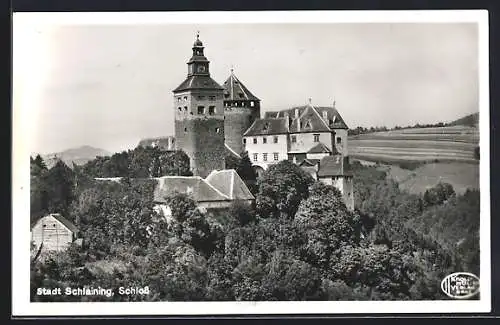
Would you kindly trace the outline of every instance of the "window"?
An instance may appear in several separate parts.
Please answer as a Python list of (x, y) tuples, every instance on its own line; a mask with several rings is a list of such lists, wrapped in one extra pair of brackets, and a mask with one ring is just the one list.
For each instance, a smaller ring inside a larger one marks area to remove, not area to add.
[(243, 144), (246, 144), (246, 139), (244, 137), (243, 141)]
[(264, 136), (262, 140), (264, 145), (265, 144), (267, 143), (267, 138), (265, 137)]
[(278, 143), (278, 138), (279, 137), (275, 136), (273, 138), (273, 143)]
[(183, 99), (186, 100), (187, 100), (187, 96), (184, 96)]
[(341, 137), (337, 137), (337, 144), (341, 144), (342, 140)]
[(254, 101), (251, 101), (250, 104), (251, 107), (254, 107)]
[(214, 115), (215, 113), (215, 106), (209, 106), (209, 115)]
[(220, 133), (221, 130), (218, 126), (216, 129), (215, 127), (215, 132), (218, 133)]
[(209, 100), (211, 101), (215, 101), (215, 96), (209, 96)]
[(274, 161), (278, 161), (279, 157), (279, 154), (278, 153), (274, 153), (273, 156)]
[(240, 92), (239, 94), (238, 92), (238, 94), (240, 98), (244, 98), (244, 94)]
[(253, 161), (257, 161), (258, 159), (258, 155), (259, 154), (255, 153), (253, 155)]
[(188, 111), (188, 107), (186, 106), (184, 106), (184, 111), (187, 112)]
[(317, 134), (312, 135), (314, 136), (314, 142), (319, 142), (319, 138), (320, 136), (321, 135)]
[(181, 102), (182, 98), (181, 97), (177, 97), (177, 101), (180, 102)]
[(267, 161), (267, 153), (263, 153), (263, 161)]
[(292, 135), (291, 137), (291, 141), (292, 143), (296, 143), (296, 139), (297, 140), (295, 135)]
[(181, 112), (182, 112), (182, 108), (180, 107), (178, 107), (178, 111)]
[(253, 143), (256, 144), (257, 144), (257, 138), (253, 138)]
[(184, 128), (184, 132), (187, 133), (187, 128)]
[(205, 98), (205, 96), (198, 96), (199, 101), (200, 100), (204, 100)]
[(223, 97), (228, 98), (229, 96), (229, 94), (227, 93), (223, 95), (225, 96)]
[(204, 114), (204, 106), (198, 106), (197, 111), (197, 112), (199, 115)]

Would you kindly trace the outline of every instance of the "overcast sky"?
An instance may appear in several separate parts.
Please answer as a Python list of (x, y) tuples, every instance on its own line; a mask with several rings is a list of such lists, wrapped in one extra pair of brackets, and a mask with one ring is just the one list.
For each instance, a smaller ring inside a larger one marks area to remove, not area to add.
[(312, 97), (312, 105), (331, 105), (335, 97), (337, 107), (349, 127), (362, 126), (389, 126), (449, 121), (478, 111), (478, 32), (476, 24), (430, 24), (300, 24), (178, 25), (82, 26), (46, 27), (14, 33), (14, 88), (22, 86), (22, 98), (32, 100), (29, 108), (33, 126), (31, 132), (31, 152), (49, 153), (83, 145), (90, 145), (114, 152), (135, 147), (142, 138), (173, 135), (173, 121), (172, 90), (185, 79), (193, 41), (197, 30), (205, 46), (205, 54), (210, 61), (211, 76), (221, 84), (229, 75), (232, 64), (236, 75), (261, 101), (262, 111), (281, 109), (304, 104)]

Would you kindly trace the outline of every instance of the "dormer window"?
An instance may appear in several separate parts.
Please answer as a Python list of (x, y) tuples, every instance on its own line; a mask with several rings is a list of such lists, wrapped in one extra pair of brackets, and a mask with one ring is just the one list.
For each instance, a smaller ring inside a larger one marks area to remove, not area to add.
[(309, 120), (307, 122), (306, 120), (305, 128), (311, 128), (311, 124)]
[(251, 107), (254, 107), (254, 101), (251, 101), (250, 104)]
[(269, 123), (267, 122), (266, 122), (263, 127), (263, 131), (268, 131), (269, 127)]
[(239, 94), (238, 92), (238, 94), (240, 98), (244, 98), (244, 94), (240, 92)]
[(323, 118), (326, 122), (328, 119), (328, 113), (326, 110), (322, 112)]

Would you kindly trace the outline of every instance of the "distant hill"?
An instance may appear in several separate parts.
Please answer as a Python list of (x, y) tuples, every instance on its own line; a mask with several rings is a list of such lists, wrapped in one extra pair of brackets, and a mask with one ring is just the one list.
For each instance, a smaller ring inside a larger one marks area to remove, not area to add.
[(475, 113), (471, 114), (456, 120), (450, 123), (449, 124), (449, 125), (454, 126), (462, 125), (463, 126), (477, 126), (479, 122), (479, 113)]
[(48, 168), (52, 167), (59, 158), (64, 162), (71, 167), (73, 162), (78, 165), (82, 165), (89, 161), (94, 159), (98, 156), (110, 156), (111, 153), (103, 149), (93, 147), (89, 146), (80, 146), (82, 147), (72, 148), (68, 149), (61, 152), (53, 153), (49, 154), (41, 155), (45, 162)]

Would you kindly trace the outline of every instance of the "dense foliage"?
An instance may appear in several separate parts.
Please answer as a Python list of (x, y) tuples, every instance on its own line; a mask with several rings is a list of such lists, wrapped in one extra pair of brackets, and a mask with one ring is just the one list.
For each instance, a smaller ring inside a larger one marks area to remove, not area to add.
[[(153, 181), (126, 180), (121, 183), (92, 181), (83, 168), (73, 170), (73, 200), (66, 208), (67, 216), (80, 229), (84, 240), (81, 246), (73, 245), (67, 251), (45, 256), (32, 263), (32, 300), (186, 301), (283, 300), (373, 300), (446, 299), (439, 289), (440, 280), (447, 274), (458, 271), (479, 272), (479, 191), (470, 191), (458, 196), (448, 184), (441, 184), (429, 190), (427, 195), (413, 195), (400, 190), (397, 183), (386, 178), (385, 172), (353, 163), (356, 211), (347, 210), (336, 188), (316, 182), (294, 164), (284, 161), (268, 169), (258, 181), (255, 209), (238, 201), (226, 212), (215, 211), (201, 212), (189, 196), (179, 194), (167, 198), (173, 216), (168, 221), (156, 212), (153, 205)], [(81, 287), (86, 285), (114, 289), (115, 296), (80, 296), (76, 297), (38, 296), (34, 294), (37, 287)], [(149, 295), (117, 295), (120, 286), (149, 286)], [(32, 175), (48, 173), (41, 162), (32, 160)], [(68, 177), (60, 165), (57, 171), (49, 174)], [(61, 195), (52, 205), (65, 200)]]

